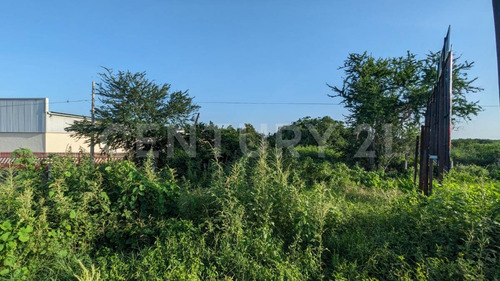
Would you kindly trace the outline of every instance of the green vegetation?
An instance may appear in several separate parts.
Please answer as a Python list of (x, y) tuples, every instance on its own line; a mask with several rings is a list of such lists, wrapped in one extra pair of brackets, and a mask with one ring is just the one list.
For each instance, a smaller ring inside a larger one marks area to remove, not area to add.
[(16, 164), (23, 168), (3, 170), (0, 185), (0, 279), (13, 280), (351, 280), (495, 280), (500, 278), (500, 184), (478, 168), (463, 166), (452, 171), (430, 197), (423, 196), (414, 189), (410, 172), (397, 174), (363, 170), (310, 157), (293, 158), (279, 150), (267, 148), (263, 141), (255, 157), (243, 156), (226, 165), (214, 160), (209, 162), (209, 177), (204, 181), (195, 181), (195, 174), (180, 177), (170, 168), (156, 169), (151, 157), (139, 166), (129, 161), (113, 162), (93, 167), (84, 156), (75, 164), (74, 158), (56, 157), (40, 162), (27, 151), (16, 153)]
[[(384, 58), (376, 58), (366, 52), (361, 54), (351, 53), (340, 68), (344, 73), (342, 84), (329, 86), (334, 93), (331, 97), (338, 97), (349, 112), (347, 119), (349, 126), (359, 131), (367, 131), (373, 140), (370, 144), (376, 158), (372, 160), (378, 169), (385, 169), (394, 158), (394, 154), (409, 152), (419, 130), (428, 100), (432, 93), (437, 82), (437, 66), (440, 60), (440, 53), (429, 53), (425, 59), (417, 59), (416, 55), (409, 52), (404, 56)], [(481, 108), (477, 102), (467, 101), (467, 94), (480, 93), (483, 89), (475, 85), (477, 78), (470, 78), (468, 72), (472, 69), (474, 62), (461, 62), (461, 57), (455, 57), (453, 63), (453, 87), (452, 91), (453, 99), (453, 121), (469, 120), (480, 112)], [(391, 147), (387, 147), (387, 142), (391, 142)], [(368, 147), (362, 147), (366, 150), (360, 152), (365, 152)]]
[(146, 72), (131, 73), (130, 71), (119, 71), (115, 73), (110, 69), (104, 68), (106, 72), (98, 74), (101, 80), (96, 86), (96, 94), (101, 104), (95, 108), (96, 123), (93, 125), (89, 119), (77, 121), (66, 129), (77, 137), (91, 139), (92, 137), (108, 149), (123, 149), (135, 158), (145, 158), (140, 153), (152, 149), (163, 154), (167, 153), (163, 150), (168, 146), (164, 145), (169, 137), (174, 134), (178, 127), (191, 123), (199, 107), (193, 103), (193, 98), (189, 96), (188, 91), (171, 91), (171, 84), (158, 84), (146, 77)]
[(463, 165), (473, 166), (468, 168), (475, 171), (476, 174), (481, 173), (486, 174), (495, 179), (500, 180), (500, 140), (469, 139), (458, 139), (452, 141), (451, 157), (454, 162), (455, 166), (459, 167)]
[(458, 164), (485, 166), (500, 165), (500, 140), (467, 139), (458, 139), (452, 141), (452, 147), (451, 156), (455, 163)]
[[(346, 77), (341, 88), (331, 87), (351, 112), (348, 125), (330, 118), (303, 118), (269, 136), (260, 135), (250, 124), (238, 129), (201, 123), (191, 126), (197, 107), (186, 92), (171, 92), (168, 84), (158, 85), (146, 78), (145, 73), (111, 72), (103, 73), (96, 93), (102, 98), (95, 127), (86, 119), (67, 128), (78, 137), (91, 137), (111, 148), (125, 148), (132, 161), (109, 162), (95, 167), (83, 153), (80, 158), (51, 157), (42, 161), (25, 149), (14, 151), (14, 166), (0, 171), (0, 280), (496, 280), (500, 279), (500, 194), (499, 143), (463, 140), (454, 142), (453, 157), (458, 165), (441, 184), (437, 184), (431, 197), (422, 196), (414, 187), (411, 170), (404, 170), (401, 164), (408, 156), (422, 109), (435, 79), (435, 53), (420, 62), (411, 53), (404, 57), (377, 60), (366, 54), (351, 54), (343, 67)], [(468, 118), (480, 110), (477, 104), (466, 102), (465, 93), (482, 91), (465, 75), (473, 63), (457, 64), (454, 75), (455, 112), (459, 118)], [(377, 155), (361, 158), (358, 154), (372, 151)], [(151, 151), (146, 158), (138, 152)], [(368, 172), (357, 165), (372, 168)]]

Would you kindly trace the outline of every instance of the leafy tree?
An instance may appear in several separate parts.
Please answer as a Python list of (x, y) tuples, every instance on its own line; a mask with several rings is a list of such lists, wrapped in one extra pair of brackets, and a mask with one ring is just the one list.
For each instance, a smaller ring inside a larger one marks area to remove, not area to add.
[[(478, 77), (472, 78), (468, 78), (468, 71), (473, 68), (475, 62), (471, 61), (461, 62), (461, 56), (455, 56), (453, 62), (453, 86), (452, 90), (453, 104), (453, 122), (457, 123), (463, 120), (471, 120), (472, 117), (477, 115), (482, 109), (477, 102), (467, 100), (467, 94), (479, 93), (483, 91), (483, 88), (474, 85)], [(422, 91), (426, 99), (423, 102), (425, 103), (432, 92), (434, 87), (438, 81), (437, 65), (439, 63), (441, 52), (430, 52), (424, 60), (422, 60)], [(420, 109), (423, 115), (425, 108), (423, 105)]]
[[(340, 69), (344, 71), (345, 76), (341, 87), (328, 85), (335, 93), (330, 97), (340, 97), (345, 106), (349, 111), (347, 121), (351, 126), (359, 128), (356, 132), (368, 131), (368, 138), (373, 140), (371, 148), (363, 147), (363, 149), (373, 150), (377, 158), (376, 163), (380, 168), (384, 168), (397, 153), (408, 149), (411, 142), (416, 134), (429, 98), (437, 81), (437, 72), (436, 67), (439, 60), (439, 53), (431, 53), (423, 60), (416, 59), (416, 55), (409, 52), (405, 56), (385, 58), (376, 58), (366, 53), (360, 54), (350, 54)], [(454, 59), (453, 82), (453, 114), (455, 122), (464, 119), (470, 119), (472, 115), (476, 115), (481, 109), (477, 102), (467, 102), (466, 93), (479, 93), (482, 89), (473, 85), (477, 78), (470, 79), (466, 72), (473, 67), (473, 62), (461, 63), (458, 56)], [(386, 136), (392, 136), (389, 140)]]
[(158, 165), (163, 166), (168, 165), (168, 167), (175, 169), (177, 175), (188, 180), (194, 184), (199, 184), (210, 180), (214, 169), (220, 168), (211, 164), (215, 159), (219, 165), (226, 167), (230, 166), (244, 155), (258, 150), (263, 135), (257, 132), (251, 124), (245, 124), (245, 128), (235, 128), (231, 126), (225, 127), (218, 126), (211, 122), (209, 124), (199, 123), (194, 126), (185, 127), (184, 130), (190, 132), (190, 136), (182, 136), (185, 142), (189, 142), (189, 138), (195, 136), (194, 146), (195, 144), (196, 158), (192, 158), (176, 139), (173, 145), (173, 155), (170, 157), (160, 157)]
[(121, 148), (134, 155), (135, 148), (160, 150), (160, 147), (153, 147), (151, 144), (144, 146), (144, 139), (151, 138), (161, 139), (167, 137), (167, 130), (169, 126), (181, 127), (192, 121), (194, 113), (200, 108), (193, 102), (187, 91), (170, 91), (170, 84), (157, 84), (153, 81), (146, 78), (146, 72), (132, 73), (128, 71), (119, 71), (115, 74), (111, 69), (105, 68), (105, 72), (99, 74), (101, 81), (97, 83), (96, 94), (103, 105), (95, 109), (96, 123), (94, 127), (88, 119), (76, 122), (65, 130), (72, 132), (78, 137), (88, 138), (93, 137), (113, 149)]
[(341, 149), (347, 145), (347, 140), (345, 139), (348, 134), (343, 122), (335, 120), (328, 116), (313, 118), (307, 116), (305, 117), (293, 122), (290, 126), (284, 126), (280, 128), (283, 139), (292, 139), (294, 136), (294, 132), (293, 127), (296, 127), (300, 132), (301, 138), (298, 144), (304, 146), (311, 145), (316, 146), (321, 145), (318, 139), (324, 139), (326, 145)]
[(345, 160), (346, 153), (351, 150), (350, 139), (352, 139), (352, 133), (350, 129), (346, 128), (343, 122), (335, 120), (328, 116), (313, 118), (308, 116), (295, 121), (290, 125), (280, 127), (277, 133), (270, 135), (268, 139), (271, 145), (275, 146), (278, 140), (295, 140), (293, 144), (301, 148), (301, 156), (308, 150), (313, 154), (318, 155), (318, 146), (324, 146), (324, 147), (340, 154), (342, 159)]

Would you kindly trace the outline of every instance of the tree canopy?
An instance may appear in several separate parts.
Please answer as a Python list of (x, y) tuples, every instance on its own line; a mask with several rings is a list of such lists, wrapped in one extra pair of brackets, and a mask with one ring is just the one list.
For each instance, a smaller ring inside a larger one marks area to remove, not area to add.
[(199, 107), (193, 103), (193, 98), (189, 96), (188, 91), (171, 91), (171, 84), (158, 84), (146, 77), (146, 72), (133, 73), (129, 71), (119, 71), (115, 74), (112, 69), (105, 68), (105, 72), (99, 74), (101, 81), (97, 83), (96, 94), (101, 104), (95, 110), (96, 121), (94, 126), (86, 119), (75, 123), (66, 129), (79, 137), (93, 137), (100, 142), (104, 143), (112, 149), (122, 148), (129, 152), (133, 152), (142, 143), (142, 139), (149, 137), (160, 138), (166, 138), (168, 126), (182, 127), (193, 120), (193, 116)]
[[(351, 53), (340, 68), (344, 73), (342, 86), (328, 85), (335, 93), (330, 97), (340, 97), (342, 102), (349, 111), (347, 118), (348, 123), (354, 127), (364, 126), (362, 130), (369, 130), (373, 140), (372, 147), (376, 155), (378, 164), (382, 164), (393, 156), (392, 152), (404, 150), (408, 145), (408, 140), (413, 140), (418, 126), (422, 121), (422, 117), (428, 100), (437, 81), (437, 64), (439, 60), (440, 53), (429, 53), (425, 59), (418, 60), (416, 55), (409, 52), (404, 56), (384, 58), (376, 58), (366, 52), (362, 54)], [(457, 56), (454, 60), (453, 77), (453, 114), (455, 122), (465, 119), (469, 119), (480, 111), (481, 107), (475, 102), (467, 101), (467, 94), (482, 92), (481, 88), (474, 85), (476, 78), (468, 78), (468, 71), (472, 68), (474, 63), (466, 61), (462, 63)], [(387, 152), (388, 142), (393, 147)], [(391, 139), (386, 138), (391, 135)]]

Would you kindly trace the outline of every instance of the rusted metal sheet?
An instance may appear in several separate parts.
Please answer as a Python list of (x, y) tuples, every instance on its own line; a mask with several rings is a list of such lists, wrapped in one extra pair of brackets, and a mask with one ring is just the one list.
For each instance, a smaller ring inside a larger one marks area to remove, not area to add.
[[(95, 164), (99, 165), (100, 164), (111, 161), (117, 161), (122, 160), (127, 156), (123, 152), (118, 154), (108, 155), (95, 155)], [(71, 157), (75, 159), (75, 163), (78, 163), (82, 155), (78, 153), (40, 153), (34, 152), (33, 154), (40, 160), (49, 158), (50, 155), (59, 156)], [(14, 164), (15, 159), (11, 157), (11, 152), (0, 152), (0, 167), (7, 167)]]
[(415, 185), (416, 183), (417, 176), (418, 170), (418, 165), (419, 147), (420, 142), (419, 144), (420, 139), (418, 135), (416, 138), (415, 154), (414, 157), (414, 176), (413, 181)]
[(438, 82), (433, 91), (428, 101), (425, 116), (425, 122), (421, 129), (419, 188), (425, 195), (430, 195), (432, 191), (434, 172), (434, 164), (437, 163), (437, 176), (440, 182), (445, 172), (449, 171), (451, 167), (450, 155), (451, 137), (452, 89), (453, 63), (453, 55), (451, 50), (450, 37), (450, 28), (444, 40), (444, 43), (438, 67)]

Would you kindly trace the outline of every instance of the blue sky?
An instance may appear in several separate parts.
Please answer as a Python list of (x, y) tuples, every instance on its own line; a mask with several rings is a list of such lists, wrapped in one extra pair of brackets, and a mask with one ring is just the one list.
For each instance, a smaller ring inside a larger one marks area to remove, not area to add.
[(367, 51), (377, 57), (404, 55), (408, 50), (423, 57), (427, 52), (439, 50), (448, 25), (452, 25), (452, 42), (454, 50), (465, 59), (475, 61), (476, 65), (469, 75), (478, 76), (477, 85), (486, 89), (482, 94), (469, 97), (489, 107), (471, 122), (460, 124), (461, 129), (454, 132), (454, 137), (500, 138), (500, 113), (497, 81), (494, 30), (491, 1), (450, 0), (446, 1), (323, 1), (274, 0), (244, 1), (230, 0), (192, 1), (2, 1), (0, 5), (0, 97), (48, 97), (51, 102), (51, 110), (79, 114), (89, 114), (90, 102), (59, 103), (68, 100), (82, 100), (90, 98), (90, 86), (104, 66), (117, 70), (146, 71), (149, 77), (160, 83), (170, 83), (174, 90), (188, 90), (201, 107), (201, 121), (236, 125), (250, 123), (257, 127), (273, 131), (277, 125), (286, 124), (305, 116), (315, 117), (328, 115), (340, 121), (347, 112), (339, 105), (240, 105), (203, 103), (219, 101), (254, 102), (310, 102), (325, 103), (340, 102), (326, 96), (330, 93), (326, 83), (339, 85), (343, 73), (338, 69), (349, 53)]

